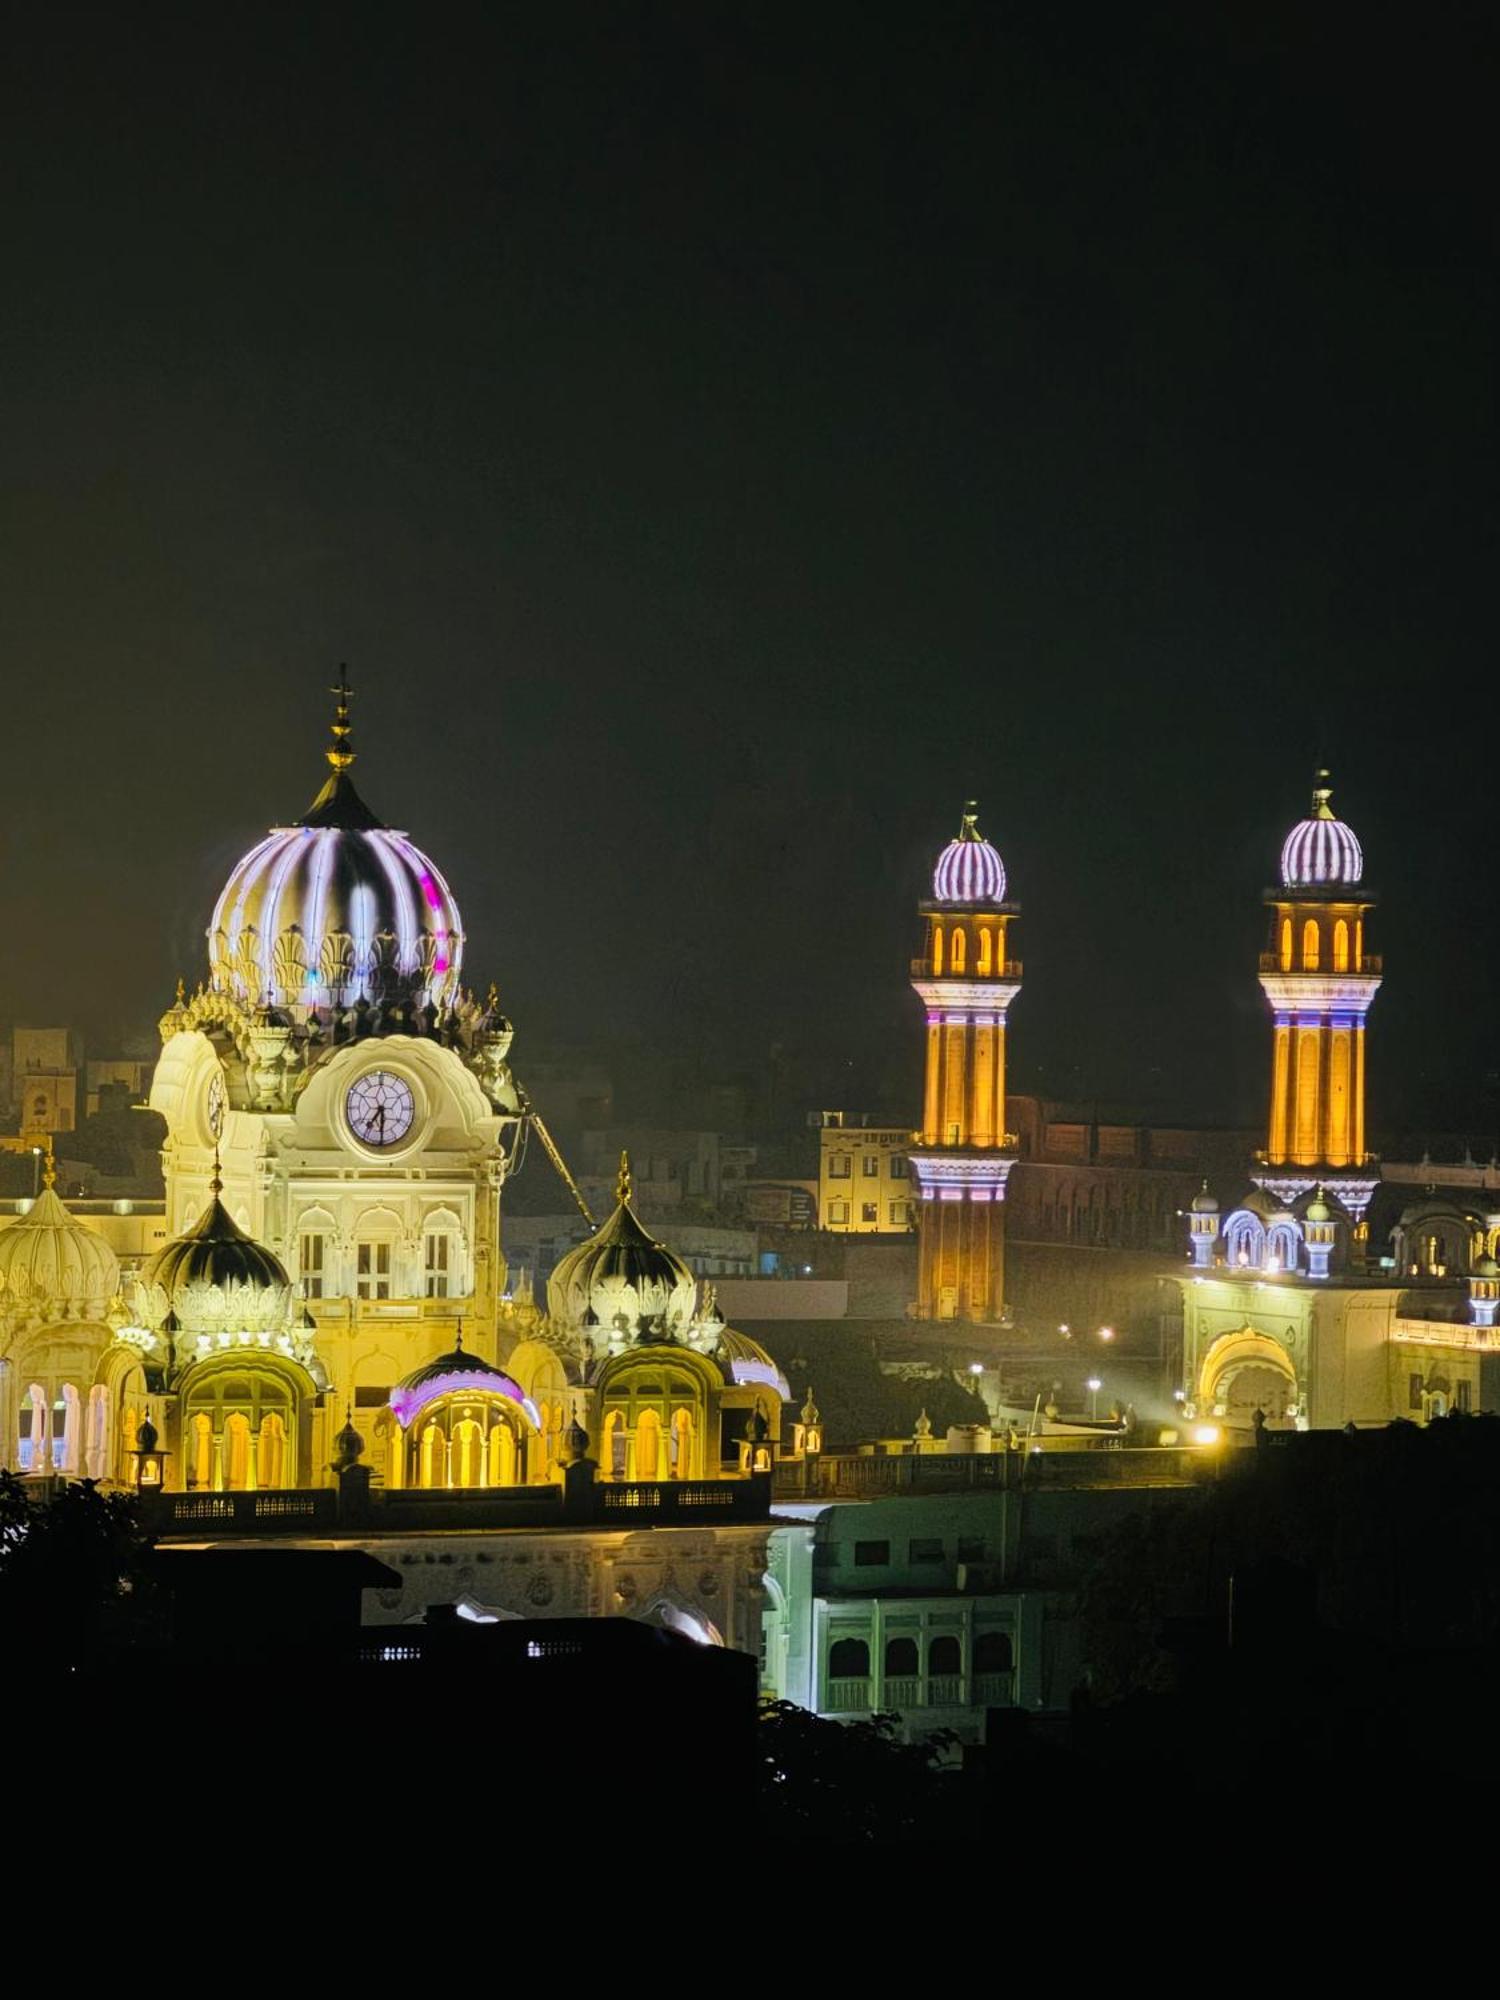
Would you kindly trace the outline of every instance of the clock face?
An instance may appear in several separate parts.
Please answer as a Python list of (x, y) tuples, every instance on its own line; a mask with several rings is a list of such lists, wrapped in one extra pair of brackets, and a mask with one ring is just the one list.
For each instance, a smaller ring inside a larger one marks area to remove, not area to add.
[(225, 1112), (225, 1088), (222, 1073), (216, 1070), (209, 1082), (206, 1101), (206, 1114), (209, 1131), (216, 1142), (222, 1137)]
[(410, 1131), (415, 1118), (415, 1102), (411, 1086), (402, 1078), (385, 1070), (373, 1070), (360, 1077), (349, 1089), (345, 1108), (349, 1126), (356, 1138), (372, 1148), (387, 1148), (400, 1143)]

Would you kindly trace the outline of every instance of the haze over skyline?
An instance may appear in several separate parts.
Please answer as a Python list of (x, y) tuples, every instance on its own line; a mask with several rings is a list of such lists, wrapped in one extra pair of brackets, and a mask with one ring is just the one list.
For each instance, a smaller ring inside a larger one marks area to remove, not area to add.
[(0, 1015), (115, 1030), (155, 1020), (178, 974), (197, 980), (212, 901), (237, 856), (316, 791), (336, 665), (350, 663), (360, 791), (440, 863), (465, 915), (471, 983), (497, 982), (526, 1051), (561, 1039), (703, 1051), (709, 1064), (757, 1069), (774, 1042), (805, 1050), (837, 1100), (919, 1089), (918, 1010), (905, 981), (928, 871), (972, 795), (1022, 906), (1013, 1087), (1161, 1102), (1210, 1122), (1259, 1116), (1266, 1068), (1260, 895), (1321, 759), (1364, 846), (1388, 977), (1370, 1018), (1374, 1122), (1493, 1132), (1497, 947), (1489, 912), (1495, 271), (1487, 144), (1488, 24), (1450, 25), (1416, 46), (1250, 10), (1075, 24), (996, 10), (815, 10), (456, 10), (443, 37), (383, 11), (191, 21), (18, 16), (5, 111), (10, 304), (0, 336), (0, 611), (9, 731)]

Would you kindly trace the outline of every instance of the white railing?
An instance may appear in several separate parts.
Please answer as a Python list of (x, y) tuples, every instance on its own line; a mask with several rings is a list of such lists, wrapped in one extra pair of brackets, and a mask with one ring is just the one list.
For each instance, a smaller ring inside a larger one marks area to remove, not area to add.
[(831, 1680), (827, 1684), (827, 1696), (825, 1712), (833, 1714), (864, 1712), (870, 1709), (870, 1684), (869, 1677)]
[(920, 1677), (915, 1676), (897, 1676), (884, 1679), (880, 1707), (900, 1710), (922, 1706)]
[(944, 1707), (964, 1705), (965, 1701), (963, 1677), (959, 1675), (945, 1676), (930, 1676), (928, 1680), (927, 1707)]

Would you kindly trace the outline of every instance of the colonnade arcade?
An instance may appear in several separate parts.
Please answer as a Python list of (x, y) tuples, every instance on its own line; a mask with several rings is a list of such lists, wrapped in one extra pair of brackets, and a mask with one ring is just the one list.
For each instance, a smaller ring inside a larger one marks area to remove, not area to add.
[(532, 1476), (546, 1476), (545, 1466), (537, 1473), (543, 1450), (542, 1437), (523, 1406), (503, 1393), (461, 1388), (435, 1397), (398, 1426), (397, 1448), (391, 1456), (388, 1483), (419, 1489), (478, 1489), (524, 1485)]

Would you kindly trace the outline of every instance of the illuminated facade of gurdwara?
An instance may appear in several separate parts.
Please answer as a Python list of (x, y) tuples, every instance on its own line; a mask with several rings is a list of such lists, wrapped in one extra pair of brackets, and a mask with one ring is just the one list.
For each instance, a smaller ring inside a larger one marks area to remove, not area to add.
[(1021, 967), (1008, 957), (1007, 928), (1020, 912), (1007, 898), (1007, 874), (997, 849), (979, 833), (972, 803), (964, 812), (959, 834), (937, 858), (930, 897), (920, 905), (923, 922), (922, 954), (912, 962), (912, 984), (926, 1010), (926, 1054), (922, 1122), (910, 1152), (910, 1172), (916, 1186), (919, 1229), (919, 1279), (916, 1317), (998, 1323), (1004, 1316), (1004, 1196), (1017, 1145), (1005, 1128), (1007, 1011), (1020, 989)]
[(1253, 1190), (1226, 1214), (1205, 1184), (1189, 1216), (1191, 1274), (1184, 1282), (1184, 1395), (1189, 1416), (1247, 1427), (1258, 1409), (1272, 1426), (1326, 1426), (1480, 1408), (1480, 1361), (1491, 1350), (1500, 1272), (1487, 1267), (1500, 1236), (1477, 1225), (1466, 1233), (1463, 1258), (1420, 1265), (1371, 1253), (1369, 1215), (1382, 1173), (1366, 1145), (1366, 1015), (1382, 981), (1382, 961), (1366, 952), (1366, 920), (1375, 905), (1358, 837), (1333, 811), (1328, 773), (1318, 772), (1309, 815), (1292, 828), (1281, 849), (1279, 885), (1266, 894), (1272, 922), (1259, 976), (1272, 1011), (1271, 1084), (1266, 1147), (1253, 1164)]
[(29, 1473), (73, 1473), (132, 1483), (143, 1473), (138, 1434), (148, 1421), (166, 1458), (150, 1470), (163, 1492), (202, 1500), (204, 1522), (254, 1522), (229, 1496), (255, 1496), (267, 1520), (300, 1492), (328, 1491), (356, 1457), (376, 1494), (491, 1495), (560, 1486), (566, 1463), (596, 1465), (599, 1484), (632, 1488), (644, 1523), (667, 1486), (741, 1481), (770, 1467), (787, 1385), (763, 1348), (725, 1325), (712, 1294), (636, 1217), (626, 1161), (613, 1214), (551, 1274), (546, 1310), (508, 1296), (500, 1230), (501, 1189), (535, 1120), (508, 1063), (513, 1032), (491, 991), (483, 1001), (459, 983), (466, 944), (456, 899), (439, 869), (405, 834), (382, 824), (354, 790), (347, 690), (341, 690), (324, 787), (300, 821), (275, 829), (233, 869), (209, 922), (207, 980), (167, 1009), (150, 1101), (167, 1123), (163, 1159), (170, 1241), (123, 1278), (110, 1247), (71, 1217), (50, 1187), (22, 1221), (0, 1234), (1, 1462)]

